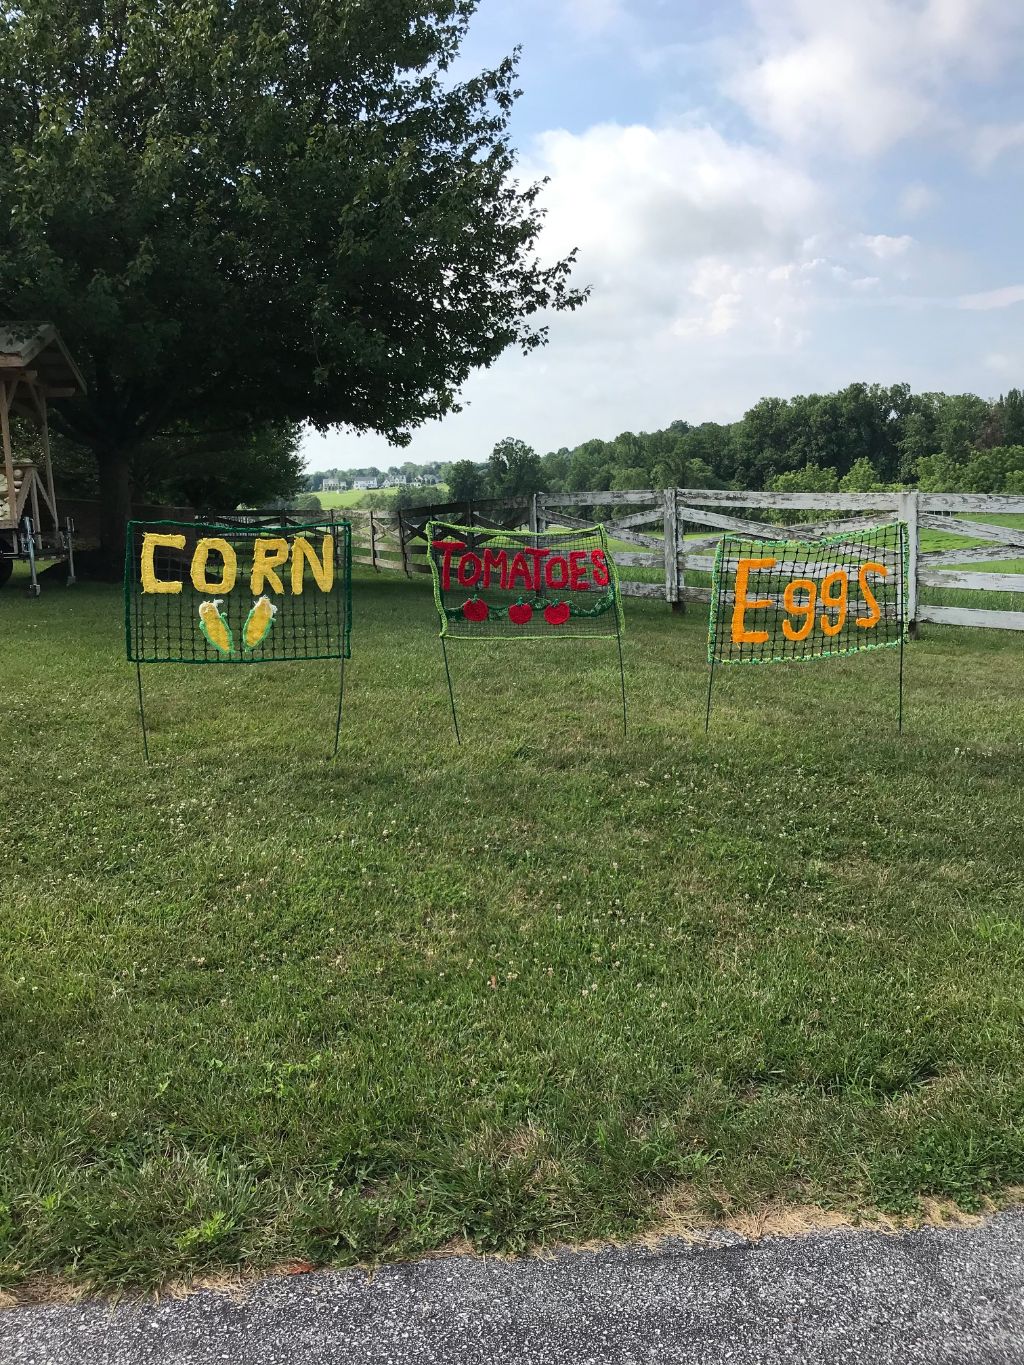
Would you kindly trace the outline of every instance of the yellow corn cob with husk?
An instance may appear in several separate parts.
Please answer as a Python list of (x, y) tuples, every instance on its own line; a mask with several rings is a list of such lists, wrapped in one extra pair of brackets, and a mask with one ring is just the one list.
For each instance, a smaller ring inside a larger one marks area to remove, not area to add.
[(218, 609), (222, 599), (215, 599), (201, 602), (199, 606), (200, 629), (209, 643), (223, 656), (229, 656), (233, 650), (233, 636), (226, 618)]
[(243, 629), (243, 640), (245, 648), (251, 650), (259, 646), (266, 637), (271, 628), (278, 607), (264, 594), (255, 602), (246, 619)]

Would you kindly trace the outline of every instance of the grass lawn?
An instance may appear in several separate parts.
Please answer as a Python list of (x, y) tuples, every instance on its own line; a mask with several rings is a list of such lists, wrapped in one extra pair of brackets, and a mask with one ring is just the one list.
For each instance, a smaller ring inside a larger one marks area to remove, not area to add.
[(328, 510), (334, 508), (353, 508), (358, 506), (367, 495), (366, 490), (348, 489), (350, 490), (325, 491), (319, 491), (316, 495), (319, 499), (323, 508)]
[[(357, 508), (368, 495), (366, 490), (349, 489), (341, 491), (321, 491), (316, 494), (325, 510), (335, 508)], [(443, 501), (447, 494), (447, 485), (440, 484), (430, 490), (437, 493), (435, 501), (439, 502)], [(392, 491), (397, 494), (397, 489)]]
[(630, 737), (617, 733), (617, 661), (610, 642), (451, 646), (465, 745), (454, 746), (428, 579), (359, 576), (341, 756), (329, 762), (336, 672), (321, 664), (256, 669), (153, 667), (145, 673), (154, 763), (144, 768), (117, 589), (48, 587), (38, 602), (0, 592), (5, 782), (0, 997), (0, 1281), (9, 1287), (39, 1272), (65, 1272), (101, 1285), (137, 1284), (290, 1258), (339, 1263), (409, 1255), (465, 1238), (484, 1251), (636, 1232), (674, 1208), (707, 1219), (785, 1199), (855, 1209), (913, 1210), (924, 1195), (947, 1196), (968, 1206), (1024, 1180), (1024, 663), (1019, 636), (928, 627), (907, 652), (907, 733), (895, 735), (895, 652), (789, 668), (720, 669), (710, 737), (703, 736), (705, 616), (674, 617), (659, 603), (627, 601)]

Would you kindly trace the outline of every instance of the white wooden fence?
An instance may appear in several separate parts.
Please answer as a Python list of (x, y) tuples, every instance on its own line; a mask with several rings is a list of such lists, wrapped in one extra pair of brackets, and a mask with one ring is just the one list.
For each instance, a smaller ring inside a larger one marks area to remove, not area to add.
[[(958, 566), (1024, 557), (1024, 496), (919, 493), (915, 491), (876, 493), (805, 493), (678, 489), (536, 494), (530, 525), (540, 531), (549, 525), (584, 526), (595, 520), (589, 509), (598, 510), (611, 536), (637, 548), (614, 553), (617, 565), (657, 572), (657, 580), (622, 579), (623, 595), (663, 599), (679, 611), (689, 602), (709, 603), (711, 587), (687, 582), (688, 573), (711, 574), (715, 547), (723, 532), (731, 531), (758, 537), (808, 539), (868, 528), (898, 519), (907, 524), (909, 547), (907, 573), (909, 621), (1024, 630), (1024, 610), (986, 609), (980, 606), (930, 603), (927, 590), (1024, 593), (1024, 573), (975, 572)], [(920, 531), (941, 531), (984, 542), (981, 546), (923, 550)], [(978, 514), (1021, 517), (1019, 526), (970, 519)], [(803, 517), (816, 512), (820, 517), (786, 522), (786, 512)], [(757, 517), (762, 510), (773, 519)]]
[[(550, 524), (573, 527), (590, 525), (599, 515), (612, 536), (632, 548), (614, 551), (616, 563), (628, 571), (621, 580), (624, 595), (661, 599), (682, 611), (687, 603), (709, 603), (710, 586), (692, 581), (694, 576), (708, 580), (718, 539), (727, 531), (768, 538), (813, 539), (902, 520), (908, 527), (907, 589), (910, 621), (1024, 630), (1024, 599), (1020, 611), (984, 606), (984, 597), (954, 604), (928, 599), (942, 595), (1024, 593), (1024, 573), (975, 571), (971, 566), (1024, 558), (1024, 495), (930, 494), (915, 491), (855, 494), (676, 489), (659, 490), (587, 491), (535, 495), (528, 513), (531, 529), (543, 530)], [(382, 571), (429, 573), (421, 528), (386, 511), (346, 511), (353, 524), (354, 560)], [(983, 543), (971, 546), (927, 548), (928, 534), (937, 531)], [(1018, 525), (974, 520), (978, 515), (1020, 518)], [(526, 507), (509, 509), (504, 525), (528, 514)]]

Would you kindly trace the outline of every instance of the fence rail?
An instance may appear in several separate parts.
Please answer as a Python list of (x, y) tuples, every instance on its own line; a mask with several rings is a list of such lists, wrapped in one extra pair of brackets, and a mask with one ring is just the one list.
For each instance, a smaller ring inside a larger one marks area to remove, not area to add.
[[(984, 594), (1024, 594), (1024, 573), (1006, 572), (1005, 561), (1024, 560), (1024, 495), (933, 494), (910, 491), (877, 493), (803, 493), (672, 488), (656, 490), (584, 491), (535, 495), (534, 499), (497, 500), (404, 509), (399, 513), (352, 511), (354, 560), (380, 570), (427, 574), (425, 526), (432, 517), (511, 529), (526, 525), (541, 532), (551, 525), (579, 528), (601, 520), (620, 547), (615, 550), (624, 595), (665, 601), (675, 610), (709, 602), (714, 548), (725, 531), (758, 538), (788, 538), (813, 543), (824, 537), (864, 530), (899, 518), (908, 529), (907, 593), (909, 621), (1024, 630), (1024, 608), (1013, 610), (1002, 601), (988, 605)], [(949, 602), (965, 593), (983, 595), (966, 606)], [(937, 533), (975, 542), (956, 548)], [(1018, 524), (976, 519), (980, 516), (1020, 519)]]
[[(908, 529), (907, 593), (909, 621), (1024, 630), (1024, 610), (997, 609), (972, 600), (970, 606), (927, 600), (934, 594), (1024, 594), (1024, 572), (970, 572), (970, 566), (1024, 559), (1024, 496), (975, 494), (931, 494), (914, 491), (874, 493), (818, 493), (677, 489), (537, 494), (532, 524), (541, 529), (552, 523), (585, 524), (578, 514), (587, 509), (592, 521), (599, 513), (611, 536), (630, 548), (616, 551), (616, 561), (626, 569), (622, 584), (624, 595), (662, 598), (676, 610), (684, 610), (687, 603), (709, 603), (713, 550), (724, 531), (759, 538), (783, 538), (814, 541), (900, 519)], [(938, 532), (983, 544), (930, 546), (929, 539)], [(1020, 518), (1019, 526), (975, 519), (982, 515)], [(648, 574), (648, 580), (630, 576), (630, 570)]]

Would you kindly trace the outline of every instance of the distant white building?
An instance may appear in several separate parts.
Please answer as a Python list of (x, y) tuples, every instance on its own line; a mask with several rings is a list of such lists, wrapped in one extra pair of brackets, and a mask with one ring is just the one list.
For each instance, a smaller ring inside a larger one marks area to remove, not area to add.
[(409, 481), (406, 475), (400, 473), (395, 475), (386, 475), (381, 479), (379, 487), (386, 488), (405, 486)]
[(342, 491), (347, 490), (349, 486), (348, 482), (337, 475), (329, 475), (323, 479), (322, 488), (325, 491)]
[(379, 479), (367, 477), (358, 477), (353, 482), (353, 488), (357, 490), (374, 490), (380, 487)]
[(438, 485), (439, 481), (438, 477), (432, 474), (424, 474), (419, 477), (419, 484), (426, 486)]

